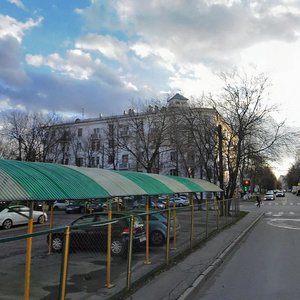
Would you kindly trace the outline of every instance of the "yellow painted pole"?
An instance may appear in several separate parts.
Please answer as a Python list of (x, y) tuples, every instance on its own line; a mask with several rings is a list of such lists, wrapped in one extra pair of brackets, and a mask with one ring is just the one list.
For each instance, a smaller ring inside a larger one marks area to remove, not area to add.
[(134, 217), (135, 216), (131, 215), (130, 220), (130, 230), (129, 243), (128, 256), (127, 273), (127, 289), (129, 290), (131, 286), (131, 278), (132, 260), (133, 242), (133, 231), (134, 221)]
[(65, 240), (63, 258), (62, 270), (61, 279), (61, 285), (60, 296), (60, 300), (64, 300), (65, 299), (66, 287), (67, 278), (68, 264), (69, 250), (70, 232), (70, 226), (67, 226), (66, 229), (65, 236)]
[(219, 204), (216, 196), (215, 198), (215, 206), (216, 220), (217, 229), (219, 229)]
[(194, 238), (194, 206), (193, 195), (190, 195), (190, 199), (191, 211), (191, 222), (190, 229), (191, 227), (190, 232), (190, 249), (192, 249), (193, 243), (192, 245)]
[(112, 220), (112, 213), (111, 206), (111, 202), (109, 199), (108, 222), (109, 220), (108, 228), (107, 247), (107, 263), (106, 282), (106, 287), (109, 288), (113, 287), (113, 285), (111, 283), (111, 230), (112, 232), (111, 227), (112, 226), (110, 221)]
[(206, 238), (208, 238), (208, 202), (207, 198), (205, 203), (206, 207)]
[[(53, 204), (51, 204), (50, 209), (50, 220), (49, 229), (51, 230), (53, 227)], [(50, 232), (49, 235), (48, 253), (48, 255), (50, 255), (52, 251), (52, 232)]]
[(176, 248), (176, 204), (174, 200), (173, 207), (173, 248), (171, 248), (175, 250)]
[(144, 264), (151, 264), (150, 260), (149, 259), (149, 196), (147, 196), (146, 203), (146, 225), (145, 223), (146, 227), (146, 255), (145, 259)]
[[(31, 267), (32, 247), (32, 237), (28, 237), (26, 241), (26, 256), (25, 275), (24, 295), (24, 300), (29, 300), (30, 298), (30, 285)], [(28, 234), (32, 234), (33, 232), (33, 215), (32, 217), (33, 211), (33, 200), (30, 204), (30, 210), (28, 224), (27, 232)]]
[(167, 199), (168, 215), (167, 229), (167, 233), (166, 250), (166, 264), (170, 263), (169, 262), (169, 258), (170, 242), (170, 228), (171, 216), (170, 205), (169, 196)]

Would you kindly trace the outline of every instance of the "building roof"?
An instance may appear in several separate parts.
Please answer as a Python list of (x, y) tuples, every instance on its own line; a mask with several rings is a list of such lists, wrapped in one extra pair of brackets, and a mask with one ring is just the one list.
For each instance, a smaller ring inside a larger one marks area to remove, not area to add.
[(186, 98), (180, 94), (178, 93), (176, 93), (173, 97), (168, 100), (168, 102), (170, 102), (174, 100), (176, 100), (185, 101), (185, 102), (189, 100), (190, 99)]
[(0, 160), (0, 201), (24, 200), (45, 201), (53, 201), (57, 200), (106, 198), (120, 196), (143, 195), (154, 195), (180, 193), (201, 192), (209, 191), (216, 192), (222, 191), (219, 187), (203, 180), (172, 176), (126, 171), (115, 171), (93, 168), (87, 168), (61, 165), (46, 163), (38, 163), (8, 160)]

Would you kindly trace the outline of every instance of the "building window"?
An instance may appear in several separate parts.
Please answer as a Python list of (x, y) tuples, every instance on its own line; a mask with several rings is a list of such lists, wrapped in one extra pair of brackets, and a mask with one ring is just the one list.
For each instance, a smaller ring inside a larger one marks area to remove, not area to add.
[(98, 155), (96, 158), (96, 165), (99, 166), (100, 162), (100, 157)]
[(128, 155), (126, 154), (127, 155), (122, 155), (122, 163), (125, 163), (123, 164), (128, 163)]
[(77, 158), (76, 163), (76, 165), (80, 167), (83, 166), (83, 158)]
[(108, 155), (108, 164), (113, 164), (114, 162), (114, 156), (112, 155)]
[(77, 133), (78, 137), (82, 137), (83, 129), (82, 128), (78, 128), (78, 132)]
[(109, 148), (114, 148), (114, 140), (112, 139), (109, 140), (109, 146), (108, 144)]
[(170, 154), (170, 160), (173, 162), (177, 161), (177, 152), (176, 151), (172, 151)]
[(177, 169), (171, 169), (170, 171), (170, 175), (173, 176), (178, 176), (178, 174)]
[(114, 124), (108, 124), (108, 133), (111, 137), (114, 133)]

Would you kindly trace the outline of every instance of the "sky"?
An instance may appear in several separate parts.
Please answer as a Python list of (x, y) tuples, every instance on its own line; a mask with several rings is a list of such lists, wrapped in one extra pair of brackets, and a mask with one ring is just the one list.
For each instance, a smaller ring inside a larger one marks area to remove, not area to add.
[[(97, 117), (100, 113), (104, 115), (119, 114), (126, 110), (136, 101), (157, 99), (164, 100), (178, 92), (188, 98), (200, 98), (203, 94), (219, 92), (222, 85), (219, 74), (235, 68), (249, 74), (266, 74), (272, 83), (266, 100), (279, 106), (279, 112), (273, 116), (280, 121), (285, 120), (288, 126), (300, 128), (299, 80), (300, 76), (300, 0), (282, 0), (144, 0), (0, 0), (0, 112), (13, 108), (45, 112), (50, 111), (77, 117)], [(277, 173), (286, 173), (288, 165), (286, 160), (275, 168)]]

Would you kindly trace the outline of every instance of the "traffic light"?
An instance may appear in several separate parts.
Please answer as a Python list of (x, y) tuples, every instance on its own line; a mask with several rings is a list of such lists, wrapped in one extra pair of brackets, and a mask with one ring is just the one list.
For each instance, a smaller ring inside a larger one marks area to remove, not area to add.
[(243, 182), (243, 186), (250, 186), (251, 184), (250, 179), (244, 179)]
[(250, 187), (251, 183), (250, 179), (243, 179), (243, 191), (246, 192), (250, 191)]

